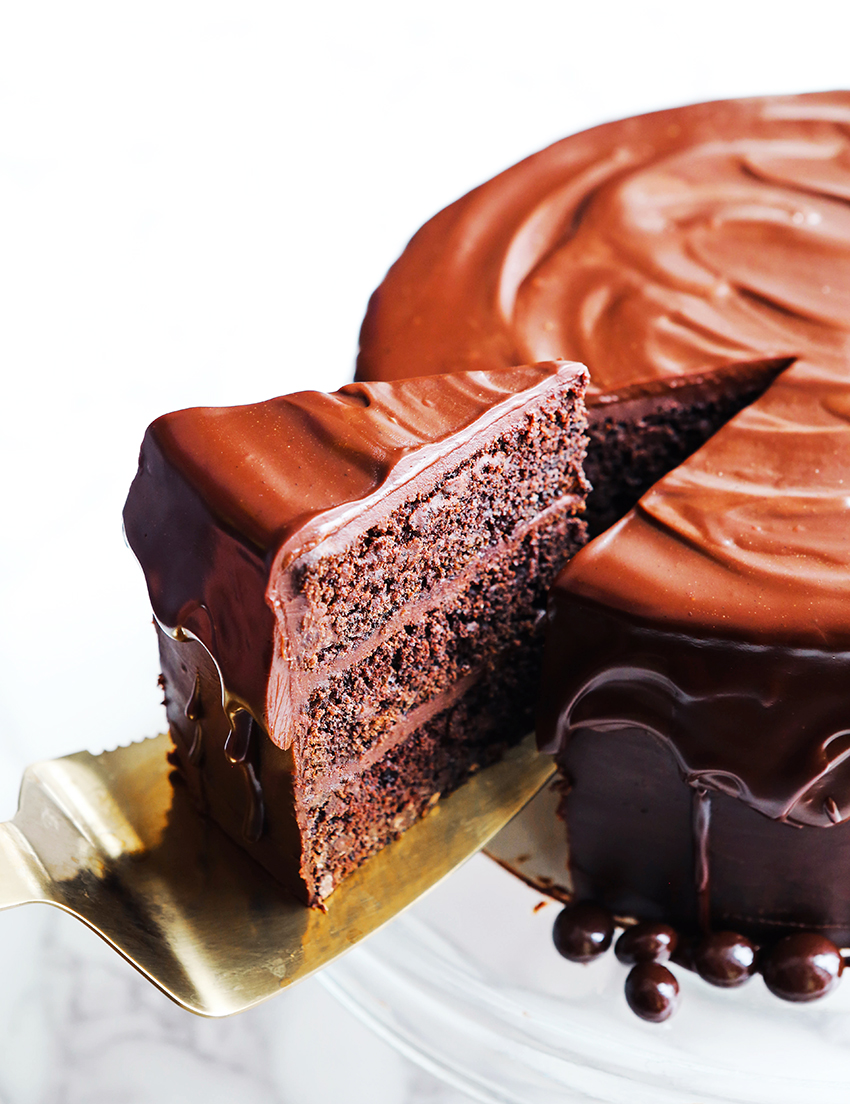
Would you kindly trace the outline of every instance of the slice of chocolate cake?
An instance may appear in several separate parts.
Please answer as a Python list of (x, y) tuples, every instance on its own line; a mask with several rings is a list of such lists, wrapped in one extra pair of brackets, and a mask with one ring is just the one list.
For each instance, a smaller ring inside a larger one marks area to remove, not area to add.
[(445, 793), (532, 728), (546, 590), (560, 567), (584, 541), (585, 368), (560, 362), (387, 383), (352, 384), (331, 395), (308, 392), (237, 408), (187, 410), (164, 416), (149, 428), (124, 514), (127, 537), (143, 567), (159, 625), (166, 707), (180, 773), (211, 815), (277, 877), (293, 885), (309, 904), (320, 906), (345, 874), (400, 833)]

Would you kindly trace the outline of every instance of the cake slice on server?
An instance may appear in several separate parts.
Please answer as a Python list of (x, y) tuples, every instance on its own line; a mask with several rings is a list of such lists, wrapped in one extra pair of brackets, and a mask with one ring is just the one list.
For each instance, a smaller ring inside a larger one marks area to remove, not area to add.
[(560, 568), (585, 540), (585, 368), (572, 363), (550, 362), (531, 366), (347, 386), (333, 394), (305, 392), (245, 407), (185, 410), (163, 416), (148, 429), (124, 514), (126, 534), (144, 569), (160, 635), (163, 682), (175, 764), (201, 806), (275, 876), (289, 884), (310, 904), (320, 907), (342, 878), (425, 813), (439, 798), (532, 729), (547, 589)]

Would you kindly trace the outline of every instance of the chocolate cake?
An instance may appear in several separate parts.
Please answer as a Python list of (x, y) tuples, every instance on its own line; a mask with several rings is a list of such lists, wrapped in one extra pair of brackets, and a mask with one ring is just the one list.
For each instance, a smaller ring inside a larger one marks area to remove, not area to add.
[[(580, 552), (559, 578), (554, 591), (539, 732), (543, 748), (556, 752), (567, 784), (563, 803), (576, 891), (629, 918), (670, 921), (684, 931), (730, 928), (762, 941), (805, 928), (850, 945), (850, 701), (850, 151), (850, 93), (819, 93), (692, 106), (613, 123), (564, 140), (514, 167), (449, 207), (419, 231), (374, 296), (363, 328), (358, 378), (383, 379), (442, 371), (448, 365), (487, 367), (554, 356), (580, 359), (590, 367), (590, 411), (626, 391), (637, 401), (693, 382), (692, 399), (652, 424), (676, 437), (699, 406), (700, 380), (723, 372), (721, 390), (750, 403), (689, 459), (654, 449), (640, 477), (620, 466), (641, 441), (617, 416), (615, 402), (587, 457), (602, 498), (597, 528), (611, 521), (666, 467), (673, 469), (619, 523)], [(776, 374), (744, 395), (744, 379), (758, 361)], [(606, 452), (611, 440), (626, 442), (624, 453)]]
[(322, 905), (342, 877), (425, 813), (435, 801), (532, 729), (547, 589), (558, 570), (584, 540), (585, 368), (562, 362), (372, 384), (352, 384), (331, 395), (307, 392), (239, 408), (184, 410), (161, 418), (148, 429), (124, 515), (127, 538), (143, 566), (160, 631), (163, 683), (176, 767), (202, 807), (278, 878), (292, 885), (310, 905)]

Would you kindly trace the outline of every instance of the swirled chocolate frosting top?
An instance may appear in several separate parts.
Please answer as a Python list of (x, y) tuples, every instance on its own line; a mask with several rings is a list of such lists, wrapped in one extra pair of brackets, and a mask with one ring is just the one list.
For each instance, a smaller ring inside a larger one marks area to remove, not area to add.
[(757, 402), (736, 417), (685, 464), (661, 481), (616, 528), (584, 549), (569, 565), (558, 585), (600, 603), (684, 632), (828, 649), (850, 649), (850, 93), (838, 92), (696, 105), (609, 124), (564, 140), (517, 165), (446, 209), (419, 231), (374, 296), (362, 330), (358, 377), (375, 379), (560, 356), (587, 362), (598, 401), (627, 386), (767, 357), (796, 359)]
[(126, 535), (145, 572), (154, 613), (165, 628), (190, 630), (209, 648), (220, 663), (229, 690), (249, 703), (262, 719), (270, 661), (272, 604), (282, 575), (293, 562), (320, 546), (326, 553), (343, 529), (348, 540), (394, 508), (395, 495), (416, 495), (417, 480), (465, 460), (482, 433), (506, 419), (518, 418), (532, 399), (570, 392), (580, 401), (588, 376), (582, 365), (549, 362), (529, 366), (389, 382), (349, 384), (333, 394), (303, 392), (243, 407), (186, 409), (162, 416), (149, 427), (142, 445), (138, 470), (123, 513)]

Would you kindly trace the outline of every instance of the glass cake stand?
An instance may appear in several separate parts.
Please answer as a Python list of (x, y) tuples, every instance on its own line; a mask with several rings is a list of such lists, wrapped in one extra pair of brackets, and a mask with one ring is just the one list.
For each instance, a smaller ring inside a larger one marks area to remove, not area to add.
[(568, 963), (557, 954), (551, 942), (551, 926), (560, 906), (480, 854), (406, 913), (320, 975), (325, 986), (346, 1006), (413, 1060), (477, 1100), (502, 1104), (595, 1101), (617, 1104), (802, 1104), (812, 1101), (850, 1102), (850, 979), (824, 1000), (807, 1005), (790, 1005), (770, 995), (758, 977), (736, 992), (717, 989), (677, 968), (683, 998), (677, 1014), (664, 1025), (648, 1025), (629, 1012), (622, 992), (626, 971), (610, 952), (588, 967)]

